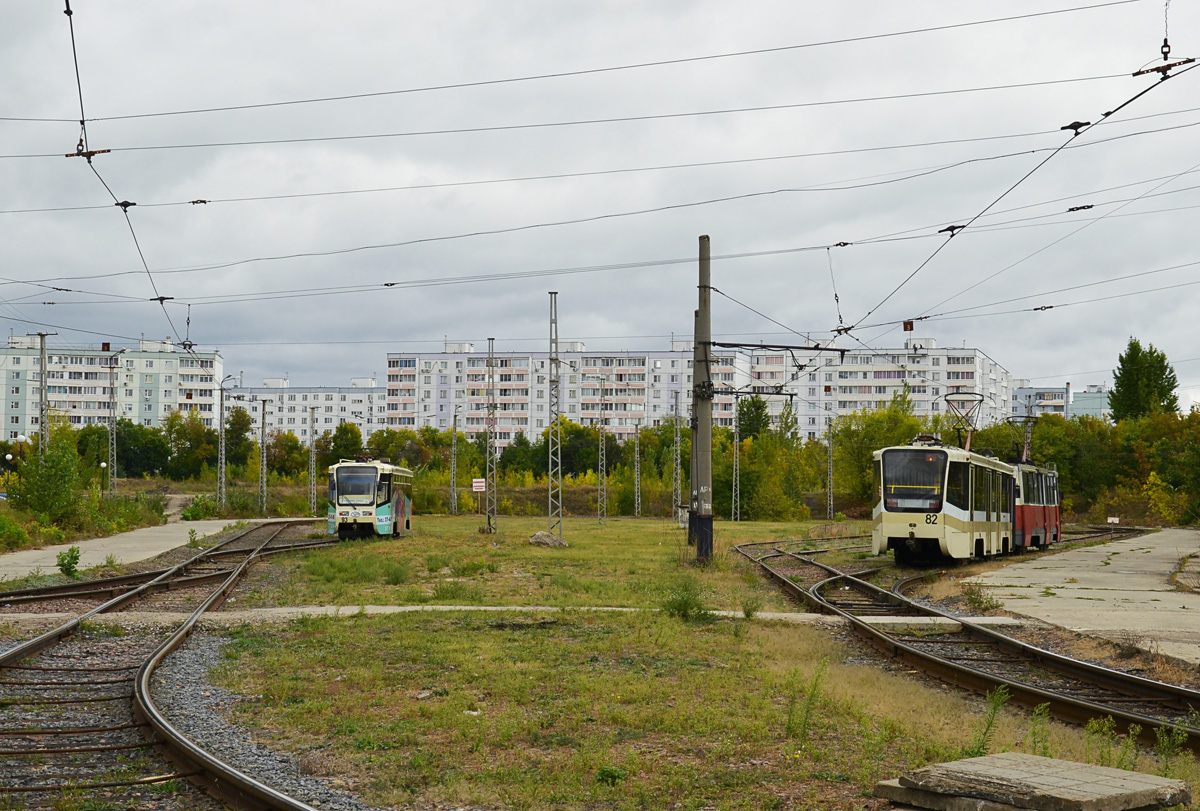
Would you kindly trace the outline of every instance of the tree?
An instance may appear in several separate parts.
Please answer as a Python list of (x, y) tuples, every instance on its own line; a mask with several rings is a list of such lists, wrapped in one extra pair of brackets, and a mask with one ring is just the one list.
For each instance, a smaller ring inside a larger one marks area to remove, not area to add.
[(908, 443), (922, 428), (922, 421), (913, 414), (913, 407), (906, 391), (897, 391), (885, 409), (861, 411), (837, 417), (832, 426), (835, 462), (835, 486), (837, 491), (843, 493), (858, 503), (869, 504), (873, 501), (872, 462), (873, 452), (882, 448)]
[(746, 398), (739, 398), (737, 405), (739, 428), (740, 435), (746, 437), (756, 437), (762, 435), (770, 429), (770, 417), (768, 403), (760, 396), (756, 394)]
[(347, 422), (338, 425), (333, 434), (330, 450), (331, 455), (335, 463), (341, 459), (354, 459), (363, 452), (363, 443), (360, 429), (353, 423)]
[(1109, 396), (1109, 405), (1115, 422), (1152, 414), (1178, 412), (1178, 399), (1175, 393), (1178, 386), (1178, 380), (1164, 353), (1148, 343), (1144, 349), (1137, 339), (1130, 337), (1125, 353), (1118, 356), (1118, 367), (1113, 372), (1114, 384)]
[(284, 476), (296, 475), (308, 468), (308, 452), (301, 444), (298, 438), (290, 431), (272, 432), (268, 437), (267, 444), (267, 460), (268, 470)]
[(166, 469), (170, 453), (170, 449), (163, 434), (159, 429), (134, 423), (122, 418), (117, 424), (117, 449), (118, 475), (122, 477), (137, 477), (158, 472)]
[(226, 459), (228, 464), (241, 467), (247, 464), (252, 445), (253, 418), (242, 406), (237, 406), (231, 409), (225, 425), (226, 441)]
[(175, 480), (193, 479), (199, 477), (204, 465), (216, 465), (219, 439), (215, 429), (204, 426), (199, 411), (182, 412), (174, 411), (162, 423), (162, 435), (166, 442), (170, 454), (165, 470), (168, 477)]

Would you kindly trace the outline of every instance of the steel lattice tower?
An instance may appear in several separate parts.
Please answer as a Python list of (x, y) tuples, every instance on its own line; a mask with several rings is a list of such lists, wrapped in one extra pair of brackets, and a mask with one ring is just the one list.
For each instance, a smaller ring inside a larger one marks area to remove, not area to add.
[(733, 459), (732, 482), (732, 505), (731, 520), (735, 522), (740, 521), (740, 429), (738, 409), (739, 399), (735, 396), (734, 400), (733, 431)]
[(451, 515), (458, 515), (457, 485), (457, 426), (458, 412), (460, 407), (456, 405), (454, 409), (452, 424), (451, 447), (450, 474), (450, 511)]
[(316, 474), (317, 470), (316, 461), (316, 418), (319, 408), (310, 406), (309, 433), (310, 446), (309, 459), (309, 491), (310, 511), (314, 516), (317, 512), (316, 507)]
[(494, 534), (497, 530), (497, 430), (497, 405), (496, 401), (495, 374), (494, 338), (488, 338), (487, 375), (488, 393), (486, 428), (486, 494), (487, 533)]
[(267, 504), (267, 460), (266, 441), (267, 405), (269, 401), (264, 398), (261, 402), (262, 407), (260, 437), (260, 472), (259, 479), (260, 511), (266, 516)]
[(671, 513), (672, 520), (678, 520), (682, 495), (681, 472), (681, 437), (679, 407), (679, 391), (674, 391), (674, 403), (673, 426), (674, 430), (673, 453), (673, 491)]
[(635, 503), (634, 505), (635, 517), (640, 517), (642, 508), (640, 458), (640, 422), (635, 426), (634, 459), (634, 489)]
[(598, 481), (597, 508), (598, 520), (601, 524), (606, 522), (607, 512), (606, 429), (607, 419), (605, 413), (605, 377), (599, 379), (600, 389), (599, 403), (600, 411), (600, 416), (597, 423), (598, 433)]
[(548, 532), (562, 540), (562, 481), (561, 458), (562, 430), (560, 418), (561, 404), (561, 366), (559, 351), (557, 292), (550, 292), (549, 401), (549, 428), (547, 440), (548, 452)]

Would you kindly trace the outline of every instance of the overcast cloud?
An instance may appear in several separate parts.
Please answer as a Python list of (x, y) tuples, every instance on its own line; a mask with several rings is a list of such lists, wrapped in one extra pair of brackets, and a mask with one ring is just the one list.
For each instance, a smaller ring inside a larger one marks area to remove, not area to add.
[[(831, 286), (836, 280), (842, 318), (867, 345), (896, 345), (905, 333), (866, 325), (977, 306), (918, 326), (915, 335), (980, 348), (1017, 376), (1076, 387), (1106, 381), (1130, 334), (1155, 344), (1174, 361), (1188, 401), (1200, 401), (1196, 287), (1200, 280), (1200, 264), (1061, 293), (1054, 290), (1200, 261), (1195, 235), (1200, 194), (1200, 71), (1178, 75), (1079, 137), (949, 245), (881, 308), (866, 314), (945, 240), (939, 228), (966, 222), (1069, 138), (1059, 127), (1099, 117), (1157, 80), (1128, 75), (1157, 59), (1164, 32), (1163, 2), (1142, 1), (1092, 10), (847, 44), (560, 78), (270, 108), (89, 122), (96, 168), (128, 210), (156, 285), (178, 330), (204, 349), (219, 348), (229, 373), (245, 370), (248, 385), (287, 372), (298, 385), (345, 385), (351, 375), (384, 374), (387, 351), (440, 351), (442, 337), (510, 350), (545, 349), (549, 290), (558, 290), (562, 337), (599, 349), (665, 348), (671, 334), (690, 338), (699, 234), (710, 234), (714, 256), (855, 243), (849, 246), (715, 261), (714, 287), (799, 332), (824, 340), (840, 324)], [(242, 2), (103, 3), (75, 0), (74, 21), (86, 115), (95, 118), (367, 93), (606, 67), (871, 35), (1087, 4), (920, 2), (497, 2), (392, 3)], [(58, 324), (58, 341), (76, 345), (171, 333), (119, 209), (75, 150), (80, 128), (70, 34), (61, 5), (6, 1), (0, 36), (0, 117), (65, 119), (0, 123), (0, 210), (98, 206), (95, 210), (0, 214), (0, 317), (16, 334)], [(436, 131), (783, 105), (1093, 77), (1113, 78), (962, 94), (617, 123), (285, 144), (140, 150), (135, 147)], [(593, 217), (777, 190), (875, 184), (840, 191), (794, 191), (577, 224), (183, 272), (247, 259), (333, 251)], [(745, 340), (801, 342), (757, 314), (719, 295), (714, 298), (713, 332)], [(1031, 133), (1032, 137), (579, 177), (449, 186), (445, 184), (749, 159)], [(405, 282), (671, 260), (687, 262), (557, 276), (416, 287)], [(1173, 58), (1200, 53), (1200, 8), (1178, 0), (1169, 9)], [(396, 287), (252, 301), (221, 299), (390, 282)], [(435, 188), (236, 202), (220, 200), (414, 186)], [(1019, 261), (1014, 267), (937, 307), (944, 300)], [(871, 238), (900, 233), (914, 239), (866, 244)], [(1052, 310), (985, 315), (1048, 304)]]

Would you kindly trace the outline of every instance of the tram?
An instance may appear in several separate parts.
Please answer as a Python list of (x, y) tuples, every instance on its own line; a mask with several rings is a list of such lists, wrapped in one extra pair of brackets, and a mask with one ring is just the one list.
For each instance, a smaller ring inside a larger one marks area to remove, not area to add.
[(411, 528), (413, 475), (409, 469), (374, 460), (342, 460), (328, 468), (328, 496), (327, 533), (344, 539), (357, 536), (396, 536), (407, 533)]
[(892, 551), (898, 564), (923, 560), (981, 558), (1042, 546), (1058, 540), (1061, 530), (1056, 471), (1025, 464), (1012, 465), (990, 456), (945, 445), (932, 436), (918, 436), (909, 445), (881, 449), (873, 454), (875, 501), (873, 508), (872, 547), (876, 556)]

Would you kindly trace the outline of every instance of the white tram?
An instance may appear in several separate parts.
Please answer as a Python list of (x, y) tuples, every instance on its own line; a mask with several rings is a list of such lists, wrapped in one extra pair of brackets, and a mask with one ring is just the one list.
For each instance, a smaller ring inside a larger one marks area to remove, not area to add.
[(328, 496), (327, 533), (346, 538), (358, 535), (396, 536), (411, 530), (413, 474), (409, 469), (377, 461), (358, 461), (342, 460), (328, 468)]
[[(919, 436), (908, 445), (882, 449), (873, 454), (875, 493), (872, 537), (874, 554), (881, 555), (892, 549), (897, 563), (908, 563), (918, 559), (986, 557), (1057, 540), (1059, 533), (1057, 474), (1051, 470), (1025, 465), (1015, 467), (992, 457), (944, 445), (931, 436)], [(1017, 526), (1017, 505), (1021, 487), (1017, 472), (1032, 476), (1038, 484), (1038, 500), (1048, 504), (1038, 516), (1040, 527)]]

